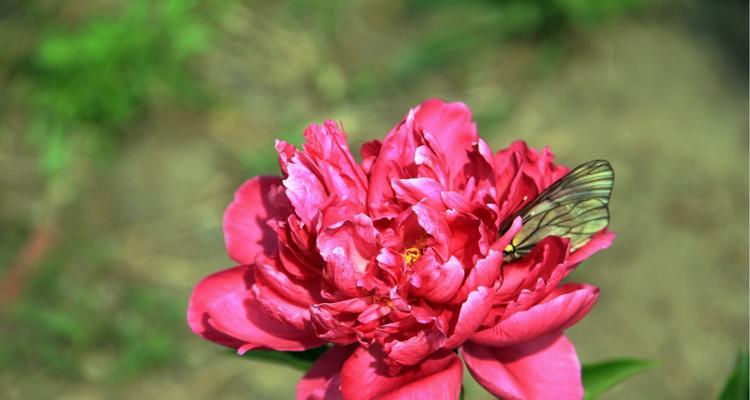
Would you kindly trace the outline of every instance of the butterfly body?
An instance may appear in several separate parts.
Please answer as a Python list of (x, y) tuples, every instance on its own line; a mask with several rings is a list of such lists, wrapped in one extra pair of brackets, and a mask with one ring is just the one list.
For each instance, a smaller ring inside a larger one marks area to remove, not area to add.
[(538, 243), (547, 236), (556, 236), (569, 239), (571, 253), (586, 244), (594, 234), (607, 227), (609, 223), (609, 212), (608, 205), (614, 181), (614, 172), (609, 162), (602, 160), (594, 160), (580, 165), (552, 184), (536, 197), (506, 219), (499, 229), (500, 236), (507, 231), (516, 217), (521, 216), (524, 224), (521, 229), (504, 249), (505, 262), (517, 259), (528, 253)]

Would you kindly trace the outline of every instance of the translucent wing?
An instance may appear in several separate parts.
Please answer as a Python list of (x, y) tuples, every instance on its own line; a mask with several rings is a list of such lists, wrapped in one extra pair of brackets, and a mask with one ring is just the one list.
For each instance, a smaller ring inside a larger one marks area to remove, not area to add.
[(609, 220), (608, 205), (614, 181), (614, 172), (609, 162), (602, 160), (595, 160), (580, 165), (551, 185), (532, 201), (506, 220), (500, 230), (500, 234), (504, 233), (517, 216), (523, 217), (523, 227), (506, 248), (504, 253), (506, 261), (518, 258), (529, 252), (535, 245), (547, 236), (556, 236), (570, 239), (570, 251), (574, 251), (587, 243), (595, 233), (608, 226)]

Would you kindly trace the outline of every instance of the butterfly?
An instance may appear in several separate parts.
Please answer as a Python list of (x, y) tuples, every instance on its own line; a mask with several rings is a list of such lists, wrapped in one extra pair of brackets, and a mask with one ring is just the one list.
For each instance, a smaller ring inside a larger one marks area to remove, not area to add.
[(556, 236), (569, 239), (571, 252), (585, 245), (593, 235), (609, 225), (609, 211), (608, 206), (614, 182), (614, 172), (609, 162), (604, 160), (593, 160), (580, 165), (553, 183), (535, 198), (506, 219), (499, 229), (500, 236), (507, 231), (516, 217), (521, 216), (524, 225), (502, 252), (506, 262), (517, 259), (530, 252), (535, 245), (548, 236)]

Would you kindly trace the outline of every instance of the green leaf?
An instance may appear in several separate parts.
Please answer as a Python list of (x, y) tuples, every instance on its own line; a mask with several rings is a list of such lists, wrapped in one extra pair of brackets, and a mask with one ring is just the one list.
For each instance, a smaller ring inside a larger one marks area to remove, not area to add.
[(324, 352), (328, 350), (328, 346), (323, 346), (316, 348), (298, 352), (285, 352), (269, 350), (251, 350), (244, 354), (244, 357), (256, 360), (263, 360), (289, 366), (306, 372), (313, 364)]
[(582, 368), (582, 377), (584, 389), (584, 399), (588, 400), (593, 399), (630, 377), (645, 370), (653, 367), (655, 364), (649, 361), (633, 359), (620, 359), (585, 365)]
[(723, 389), (719, 398), (721, 400), (746, 400), (750, 396), (750, 392), (748, 378), (749, 371), (748, 360), (748, 351), (740, 351), (734, 368)]

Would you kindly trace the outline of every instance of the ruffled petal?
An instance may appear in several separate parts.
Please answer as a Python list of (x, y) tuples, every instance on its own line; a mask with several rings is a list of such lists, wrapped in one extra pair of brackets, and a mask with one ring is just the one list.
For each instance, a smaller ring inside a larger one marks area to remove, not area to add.
[(280, 296), (285, 302), (298, 305), (306, 308), (313, 304), (325, 301), (320, 295), (321, 289), (321, 281), (318, 279), (300, 279), (288, 273), (283, 267), (281, 260), (277, 258), (276, 260), (265, 260), (259, 259), (255, 272), (256, 276), (256, 282), (260, 282), (263, 286), (268, 288), (274, 292), (276, 296)]
[(230, 347), (237, 348), (243, 345), (244, 341), (216, 329), (210, 322), (208, 310), (210, 304), (228, 293), (246, 294), (250, 290), (245, 276), (252, 278), (251, 266), (244, 265), (217, 272), (205, 278), (195, 286), (191, 294), (187, 311), (187, 321), (189, 326), (194, 333), (208, 340)]
[(453, 303), (463, 303), (469, 294), (473, 291), (482, 286), (487, 287), (494, 287), (500, 276), (502, 261), (502, 253), (494, 250), (490, 250), (489, 254), (483, 259), (478, 260), (475, 265), (470, 271), (467, 277), (455, 297), (450, 301)]
[[(258, 295), (263, 289), (255, 285), (254, 266), (240, 266), (212, 274), (202, 280), (194, 289), (188, 307), (188, 324), (195, 333), (205, 338), (227, 346), (238, 348), (240, 353), (256, 348), (265, 348), (284, 351), (297, 351), (319, 346), (324, 343), (314, 335), (311, 323), (305, 323), (305, 318), (309, 319), (309, 312), (306, 317), (299, 307), (282, 301), (277, 297), (269, 295), (259, 300)], [(277, 312), (269, 313), (269, 308), (275, 304)]]
[(365, 272), (368, 266), (377, 254), (377, 242), (378, 232), (369, 218), (363, 214), (359, 214), (335, 227), (329, 228), (322, 232), (317, 240), (317, 246), (320, 254), (326, 262), (325, 273), (326, 279), (344, 294), (353, 297), (358, 295), (357, 281)]
[(438, 304), (443, 303), (454, 297), (457, 291), (461, 286), (464, 276), (464, 270), (462, 265), (456, 257), (451, 257), (447, 262), (442, 264), (436, 261), (434, 256), (428, 255), (422, 257), (416, 265), (415, 272), (410, 279), (410, 283), (414, 288), (414, 292), (422, 298)]
[(288, 197), (297, 215), (306, 227), (317, 229), (321, 223), (325, 227), (341, 222), (364, 210), (368, 182), (365, 172), (352, 156), (346, 142), (346, 134), (332, 121), (327, 121), (321, 125), (310, 125), (305, 132), (306, 142), (303, 146), (304, 151), (298, 151), (291, 157), (285, 154), (289, 161), (285, 164), (288, 175), (283, 182)]
[[(403, 120), (389, 132), (384, 141), (372, 168), (367, 202), (373, 218), (392, 218), (398, 215), (400, 208), (396, 202), (392, 182), (399, 179), (418, 178), (432, 178), (447, 190), (457, 185), (452, 180), (462, 183), (466, 180), (462, 169), (469, 161), (468, 153), (472, 150), (478, 138), (470, 110), (463, 103), (446, 103), (438, 99), (431, 99), (411, 110)], [(415, 188), (401, 187), (403, 193)]]
[(466, 340), (480, 327), (487, 317), (492, 307), (492, 291), (486, 287), (479, 287), (478, 289), (470, 293), (466, 301), (461, 307), (457, 321), (453, 332), (444, 345), (445, 348), (451, 349), (460, 345)]
[(226, 247), (230, 257), (235, 261), (242, 264), (249, 264), (254, 262), (257, 255), (262, 254), (269, 256), (273, 255), (278, 246), (277, 232), (268, 224), (274, 220), (284, 220), (291, 213), (291, 208), (281, 185), (281, 178), (270, 176), (258, 176), (247, 181), (236, 191), (234, 201), (229, 205), (224, 214), (223, 224)]
[(305, 161), (299, 153), (292, 157), (291, 162), (287, 165), (287, 169), (289, 176), (283, 180), (287, 196), (294, 207), (296, 214), (308, 229), (312, 227), (321, 210), (321, 207), (328, 197), (325, 187), (320, 180), (316, 172), (315, 168), (304, 161)]
[(568, 240), (555, 236), (548, 236), (536, 245), (531, 252), (520, 259), (511, 262), (503, 266), (503, 277), (502, 284), (496, 294), (496, 302), (510, 302), (509, 306), (510, 312), (526, 309), (536, 304), (549, 295), (559, 284), (562, 280), (571, 270), (566, 263), (566, 258), (568, 254)]
[(426, 199), (437, 203), (440, 199), (440, 194), (444, 187), (431, 178), (410, 178), (408, 179), (394, 179), (391, 183), (397, 199), (407, 204), (415, 204)]
[(573, 400), (580, 400), (583, 396), (580, 364), (574, 347), (570, 341), (560, 334), (555, 334), (513, 346), (503, 347), (490, 347), (468, 342), (463, 347), (461, 353), (473, 377), (486, 389), (494, 395), (504, 399), (526, 400), (530, 399)]
[(439, 99), (431, 99), (422, 103), (417, 109), (415, 116), (415, 124), (418, 128), (425, 129), (439, 141), (439, 146), (447, 164), (447, 169), (452, 172), (451, 177), (461, 171), (468, 160), (467, 154), (478, 140), (476, 126), (472, 120), (472, 113), (465, 104), (458, 102), (446, 103)]
[[(506, 168), (510, 168), (515, 173), (521, 172), (533, 180), (535, 184), (536, 188), (539, 192), (547, 187), (566, 174), (569, 170), (568, 167), (554, 164), (554, 155), (547, 146), (540, 151), (533, 148), (528, 147), (524, 141), (515, 141), (508, 148), (497, 153), (495, 159), (497, 170), (503, 173), (507, 173)], [(507, 184), (507, 174), (504, 179), (500, 179), (498, 183)]]
[(552, 292), (544, 301), (524, 311), (517, 312), (503, 319), (492, 327), (478, 331), (471, 337), (471, 341), (488, 346), (505, 346), (524, 342), (540, 336), (560, 331), (573, 325), (585, 316), (593, 306), (598, 296), (599, 289), (593, 286), (576, 284), (567, 284)]
[(371, 173), (373, 164), (378, 156), (382, 147), (382, 142), (378, 140), (373, 140), (363, 144), (360, 151), (362, 161), (361, 163), (363, 171), (369, 176)]
[(411, 110), (405, 118), (388, 133), (381, 146), (377, 157), (374, 161), (371, 168), (369, 187), (367, 198), (367, 202), (371, 215), (374, 219), (387, 218), (393, 218), (399, 214), (400, 208), (396, 203), (392, 186), (392, 181), (396, 179), (415, 177), (417, 168), (414, 159), (415, 148), (419, 145), (414, 128), (414, 110)]
[(297, 400), (343, 400), (340, 388), (341, 382), (340, 374), (343, 364), (356, 348), (356, 346), (333, 346), (316, 361), (303, 377), (297, 386)]
[(431, 354), (445, 342), (445, 334), (433, 326), (432, 328), (423, 328), (415, 335), (406, 340), (389, 343), (390, 348), (387, 356), (389, 360), (405, 366), (411, 366), (419, 363), (427, 356)]
[(578, 264), (600, 250), (608, 248), (612, 243), (616, 235), (610, 231), (604, 229), (597, 233), (582, 247), (571, 254), (567, 260), (568, 268), (571, 269), (575, 268)]
[(356, 341), (356, 336), (354, 326), (359, 315), (371, 306), (372, 302), (372, 297), (367, 298), (355, 298), (333, 303), (326, 303), (316, 304), (311, 307), (311, 317), (318, 336), (327, 341), (343, 345), (350, 344)]
[(384, 363), (382, 354), (378, 346), (373, 346), (369, 349), (359, 347), (344, 364), (341, 375), (341, 387), (344, 398), (350, 399), (367, 400), (376, 398), (380, 400), (417, 400), (421, 399), (448, 400), (455, 400), (459, 397), (462, 381), (463, 369), (461, 361), (453, 352), (446, 350), (439, 350), (415, 366), (402, 368), (398, 371), (389, 371), (389, 367)]

